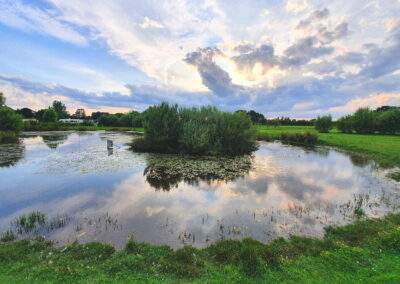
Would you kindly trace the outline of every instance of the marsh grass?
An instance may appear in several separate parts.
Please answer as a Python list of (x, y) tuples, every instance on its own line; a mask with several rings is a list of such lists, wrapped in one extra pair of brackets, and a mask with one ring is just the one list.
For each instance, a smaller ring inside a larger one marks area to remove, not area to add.
[(191, 108), (180, 108), (176, 105), (170, 105), (165, 102), (157, 106), (150, 107), (143, 115), (144, 137), (136, 139), (131, 143), (131, 149), (137, 152), (149, 152), (179, 154), (204, 155), (228, 155), (232, 156), (239, 155), (248, 154), (257, 149), (255, 137), (255, 130), (249, 117), (245, 114), (240, 112), (234, 113), (223, 112), (213, 107)]

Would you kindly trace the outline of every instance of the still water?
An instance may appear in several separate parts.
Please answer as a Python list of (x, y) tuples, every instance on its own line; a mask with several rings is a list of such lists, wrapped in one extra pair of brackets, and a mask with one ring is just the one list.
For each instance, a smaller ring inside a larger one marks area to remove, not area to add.
[[(192, 182), (178, 181), (169, 191), (153, 187), (145, 178), (147, 155), (130, 152), (127, 145), (134, 137), (126, 133), (98, 132), (82, 133), (66, 132), (36, 133), (25, 133), (20, 144), (10, 144), (0, 145), (0, 231), (7, 230), (19, 215), (37, 210), (47, 214), (50, 226), (38, 232), (57, 243), (97, 241), (109, 242), (121, 248), (130, 236), (140, 241), (179, 247), (186, 244), (202, 247), (218, 239), (252, 237), (264, 242), (280, 236), (286, 237), (292, 235), (323, 236), (323, 226), (344, 224), (355, 220), (355, 209), (361, 209), (369, 217), (400, 211), (400, 184), (385, 178), (385, 173), (377, 169), (374, 164), (360, 157), (328, 148), (306, 149), (274, 143), (260, 143), (259, 150), (254, 153), (252, 168), (246, 175), (229, 182), (214, 180)], [(107, 140), (114, 141), (114, 149), (107, 150)]]

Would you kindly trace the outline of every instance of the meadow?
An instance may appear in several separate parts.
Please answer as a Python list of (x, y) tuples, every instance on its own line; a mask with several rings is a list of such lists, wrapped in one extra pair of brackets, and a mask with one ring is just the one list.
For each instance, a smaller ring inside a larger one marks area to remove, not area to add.
[(400, 135), (364, 134), (351, 134), (339, 132), (338, 130), (334, 129), (327, 133), (317, 133), (313, 126), (274, 126), (256, 125), (257, 134), (257, 138), (261, 140), (279, 140), (282, 133), (287, 133), (291, 134), (300, 133), (305, 133), (310, 132), (318, 135), (319, 144), (336, 147), (345, 150), (357, 152), (366, 155), (377, 162), (382, 166), (386, 167), (396, 166), (400, 167)]
[(57, 283), (129, 283), (140, 282), (157, 283), (161, 281), (168, 283), (234, 283), (336, 283), (340, 282), (351, 283), (395, 283), (400, 281), (400, 214), (391, 214), (382, 219), (359, 220), (353, 224), (341, 227), (327, 227), (323, 239), (292, 237), (287, 240), (280, 238), (268, 244), (263, 244), (250, 238), (239, 241), (228, 240), (220, 241), (204, 249), (185, 247), (175, 251), (166, 246), (157, 246), (136, 242), (131, 239), (123, 250), (117, 251), (111, 245), (96, 243), (80, 244), (76, 243), (56, 249), (48, 240), (40, 239), (0, 243), (0, 283), (42, 283), (46, 282)]

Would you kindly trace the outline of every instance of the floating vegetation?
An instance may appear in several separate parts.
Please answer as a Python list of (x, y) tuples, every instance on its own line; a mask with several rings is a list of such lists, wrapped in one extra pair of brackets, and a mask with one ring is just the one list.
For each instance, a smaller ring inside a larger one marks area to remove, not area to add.
[(17, 143), (1, 144), (0, 145), (0, 167), (9, 167), (14, 165), (20, 160), (24, 157), (25, 147), (22, 143), (15, 142)]
[(233, 157), (215, 157), (211, 156), (203, 157), (190, 156), (168, 155), (149, 155), (147, 158), (147, 166), (144, 173), (149, 184), (158, 189), (169, 190), (173, 187), (177, 186), (179, 182), (184, 181), (190, 184), (197, 184), (200, 180), (209, 181), (214, 180), (227, 181), (231, 181), (247, 174), (251, 168), (252, 159), (249, 155)]

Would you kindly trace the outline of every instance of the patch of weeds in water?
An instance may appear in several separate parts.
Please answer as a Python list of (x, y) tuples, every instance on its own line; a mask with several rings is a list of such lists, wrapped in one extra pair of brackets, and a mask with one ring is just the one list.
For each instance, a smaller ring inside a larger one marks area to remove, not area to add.
[(209, 181), (215, 180), (230, 181), (234, 180), (247, 174), (251, 168), (252, 160), (250, 155), (231, 157), (216, 157), (212, 156), (202, 157), (190, 156), (168, 155), (149, 155), (147, 158), (147, 166), (144, 173), (149, 184), (158, 189), (169, 190), (172, 188), (177, 186), (179, 182), (184, 181), (190, 184), (197, 184), (200, 180)]
[(10, 242), (16, 240), (16, 237), (13, 231), (12, 230), (8, 230), (6, 231), (2, 234), (0, 238), (0, 242)]
[(46, 221), (46, 215), (43, 213), (39, 211), (35, 211), (25, 215), (25, 214), (18, 217), (15, 221), (16, 226), (18, 231), (21, 235), (23, 232), (27, 233), (31, 232), (41, 226), (45, 225)]
[(387, 177), (399, 182), (400, 182), (400, 171), (396, 171), (396, 172), (389, 173), (387, 176)]

